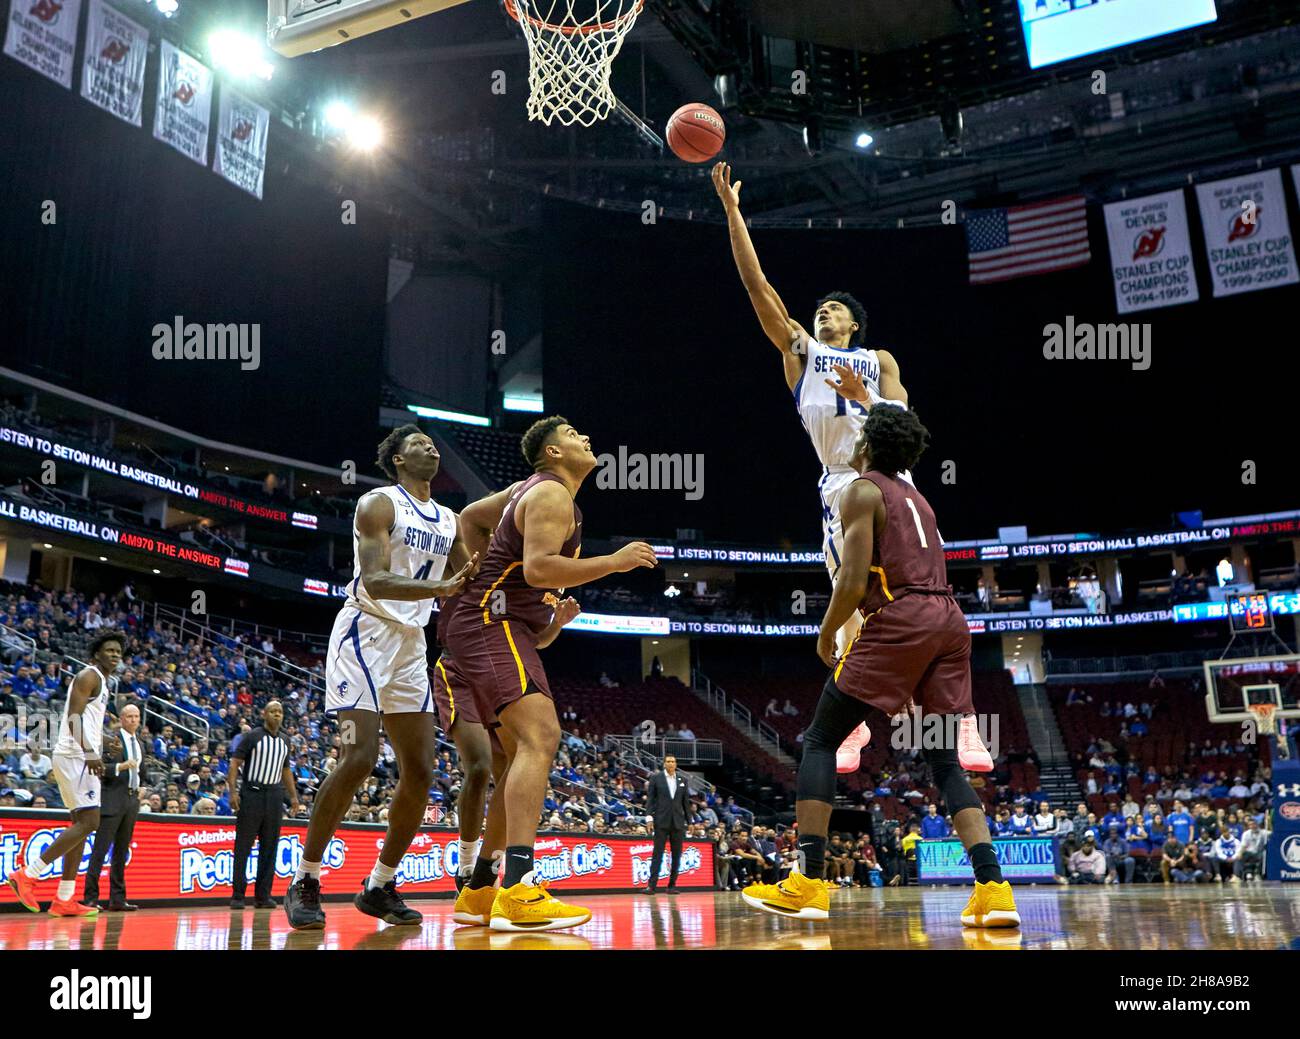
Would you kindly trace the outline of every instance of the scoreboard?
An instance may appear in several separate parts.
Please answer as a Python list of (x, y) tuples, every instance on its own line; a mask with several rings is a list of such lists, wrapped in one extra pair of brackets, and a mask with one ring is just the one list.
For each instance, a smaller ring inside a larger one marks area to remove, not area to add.
[(1273, 614), (1269, 595), (1263, 591), (1227, 596), (1228, 615), (1233, 632), (1255, 632), (1272, 631), (1274, 627)]

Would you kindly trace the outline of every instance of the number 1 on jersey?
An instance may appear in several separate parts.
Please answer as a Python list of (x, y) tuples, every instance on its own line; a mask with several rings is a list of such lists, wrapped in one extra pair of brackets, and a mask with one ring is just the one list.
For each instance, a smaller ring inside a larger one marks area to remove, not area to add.
[(920, 542), (922, 548), (928, 548), (928, 543), (923, 528), (919, 513), (912, 498), (908, 497), (905, 500), (912, 514)]

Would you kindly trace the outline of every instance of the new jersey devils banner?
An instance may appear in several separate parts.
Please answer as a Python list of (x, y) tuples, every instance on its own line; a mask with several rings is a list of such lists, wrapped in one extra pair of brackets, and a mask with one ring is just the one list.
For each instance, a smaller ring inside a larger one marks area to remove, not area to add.
[(1104, 206), (1118, 313), (1126, 313), (1196, 301), (1199, 295), (1193, 264), (1185, 198), (1181, 189), (1143, 198), (1112, 203)]
[(77, 33), (82, 0), (11, 0), (4, 53), (69, 89), (72, 81)]
[(165, 40), (161, 44), (160, 70), (153, 132), (156, 139), (166, 142), (195, 161), (206, 166), (211, 112), (213, 73), (203, 64)]
[(99, 0), (90, 0), (88, 18), (81, 93), (84, 98), (135, 126), (142, 126), (144, 76), (149, 37), (148, 30)]
[(223, 82), (221, 94), (217, 139), (213, 169), (232, 183), (260, 199), (262, 198), (269, 129), (269, 112)]
[(1227, 296), (1300, 281), (1284, 198), (1281, 170), (1272, 170), (1200, 185), (1197, 190), (1215, 296)]
[[(229, 899), (234, 868), (235, 820), (146, 814), (139, 816), (133, 834), (125, 879), (131, 901)], [(626, 890), (648, 884), (653, 847), (653, 838), (569, 833), (538, 836), (535, 843), (536, 872), (559, 890)], [(454, 876), (458, 865), (458, 834), (450, 829), (422, 828), (399, 865), (396, 882), (405, 895), (455, 892)], [(326, 848), (322, 861), (322, 882), (325, 895), (356, 893), (373, 866), (387, 830), (383, 825), (344, 823)], [(6, 875), (45, 849), (68, 824), (67, 812), (0, 809), (0, 873)], [(303, 820), (285, 820), (277, 847), (273, 888), (276, 895), (284, 894), (301, 860), (306, 831)], [(685, 841), (678, 882), (682, 888), (714, 887), (714, 845), (707, 841)], [(255, 848), (246, 867), (250, 891), (255, 877), (259, 849)], [(62, 869), (61, 858), (50, 865), (41, 880), (56, 881)], [(16, 898), (8, 885), (0, 884), (0, 905), (12, 904)], [(88, 839), (79, 871), (83, 880), (92, 844)], [(661, 874), (668, 876), (670, 853), (665, 851)], [(107, 862), (100, 891), (107, 891)]]

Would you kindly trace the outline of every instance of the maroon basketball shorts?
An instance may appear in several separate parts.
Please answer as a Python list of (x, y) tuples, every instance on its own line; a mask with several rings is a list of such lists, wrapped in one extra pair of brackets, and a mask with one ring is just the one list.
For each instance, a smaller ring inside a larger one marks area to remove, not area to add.
[(893, 716), (913, 703), (928, 713), (973, 713), (970, 661), (971, 641), (967, 623), (955, 600), (945, 595), (909, 594), (892, 601), (866, 618), (856, 639), (834, 668), (833, 679), (838, 689)]
[(470, 687), (456, 658), (444, 651), (431, 669), (431, 680), (434, 701), (440, 725), (445, 732), (450, 732), (458, 721), (481, 725), (476, 702), (471, 692)]
[(497, 725), (499, 713), (528, 693), (539, 692), (553, 699), (537, 649), (535, 636), (530, 628), (507, 619), (494, 619), (484, 625), (477, 611), (466, 611), (451, 622), (447, 635), (447, 648), (456, 662), (461, 679), (475, 701), (477, 720), (490, 727)]

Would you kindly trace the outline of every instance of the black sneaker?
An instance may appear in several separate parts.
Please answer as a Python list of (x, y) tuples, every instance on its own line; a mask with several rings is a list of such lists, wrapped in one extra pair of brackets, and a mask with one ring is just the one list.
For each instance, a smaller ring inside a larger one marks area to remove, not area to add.
[(318, 878), (307, 876), (294, 882), (289, 888), (284, 901), (284, 907), (290, 926), (296, 930), (313, 929), (323, 929), (326, 918), (320, 904), (320, 883)]
[(462, 891), (472, 876), (472, 869), (468, 872), (458, 871), (455, 876), (455, 881), (456, 889), (458, 894)]
[(367, 885), (354, 899), (354, 904), (359, 911), (394, 925), (419, 925), (423, 918), (421, 913), (407, 906), (397, 891), (395, 881), (390, 881), (378, 888)]
[(241, 910), (245, 908), (245, 899), (240, 896), (234, 896), (230, 902), (230, 908), (236, 910)]

